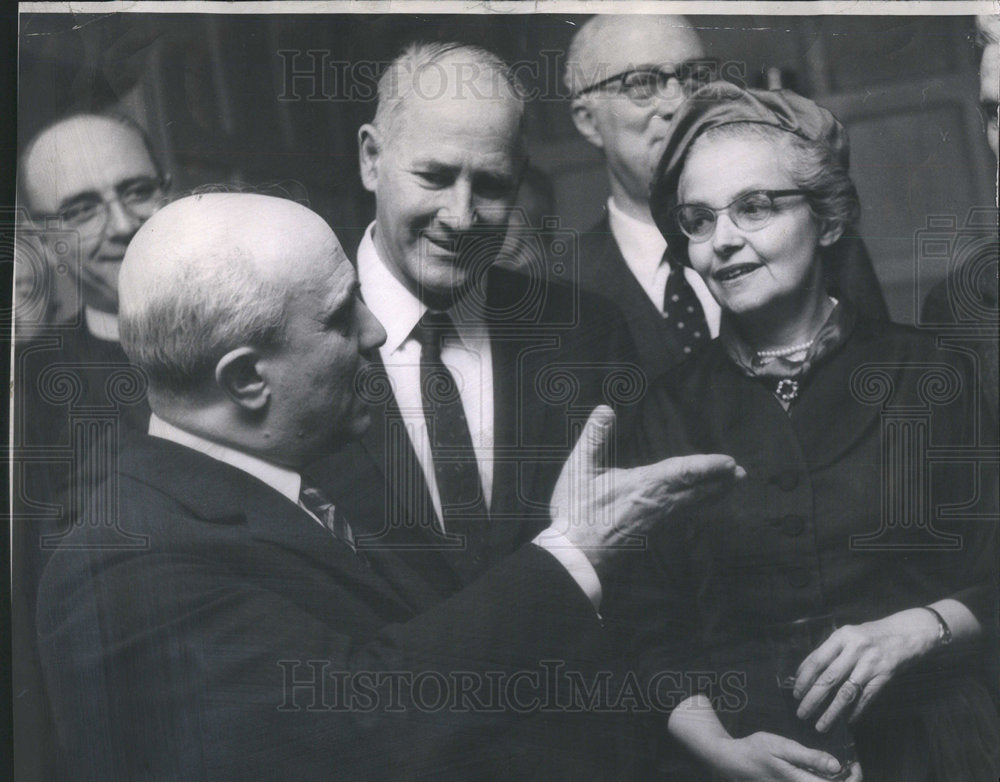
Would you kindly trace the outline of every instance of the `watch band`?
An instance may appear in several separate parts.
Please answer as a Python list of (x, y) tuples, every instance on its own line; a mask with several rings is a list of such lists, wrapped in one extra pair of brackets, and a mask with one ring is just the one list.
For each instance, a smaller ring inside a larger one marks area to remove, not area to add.
[(939, 625), (939, 632), (937, 642), (937, 646), (942, 646), (949, 645), (953, 640), (953, 636), (950, 628), (942, 615), (935, 609), (929, 606), (923, 606), (921, 607), (933, 614)]

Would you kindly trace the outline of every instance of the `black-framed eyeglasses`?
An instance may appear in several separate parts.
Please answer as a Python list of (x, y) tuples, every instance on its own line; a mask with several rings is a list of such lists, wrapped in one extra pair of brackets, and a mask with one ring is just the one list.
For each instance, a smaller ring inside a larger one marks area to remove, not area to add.
[(797, 189), (787, 190), (762, 190), (745, 193), (727, 205), (719, 209), (697, 204), (681, 204), (674, 208), (671, 213), (681, 231), (693, 242), (700, 242), (709, 239), (714, 233), (718, 215), (725, 212), (736, 226), (745, 231), (755, 231), (764, 227), (771, 219), (777, 210), (775, 199), (807, 195), (808, 191)]
[(58, 219), (63, 226), (93, 233), (103, 230), (107, 223), (110, 204), (116, 200), (128, 214), (137, 219), (147, 219), (161, 206), (169, 183), (158, 177), (142, 177), (131, 180), (119, 189), (110, 201), (93, 194), (75, 200), (50, 216)]
[[(636, 103), (644, 103), (656, 97), (685, 97), (699, 88), (713, 81), (718, 71), (716, 61), (700, 59), (696, 61), (686, 61), (674, 67), (640, 68), (626, 70), (578, 90), (574, 97), (578, 97), (602, 89), (609, 89), (624, 95)], [(679, 87), (680, 91), (671, 93)]]

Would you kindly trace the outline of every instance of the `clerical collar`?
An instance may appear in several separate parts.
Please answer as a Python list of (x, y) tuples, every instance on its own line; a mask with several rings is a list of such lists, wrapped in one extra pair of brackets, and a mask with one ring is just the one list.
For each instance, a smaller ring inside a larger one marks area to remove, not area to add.
[(101, 340), (113, 342), (120, 342), (119, 321), (117, 315), (99, 310), (86, 304), (84, 312), (86, 326), (91, 335)]

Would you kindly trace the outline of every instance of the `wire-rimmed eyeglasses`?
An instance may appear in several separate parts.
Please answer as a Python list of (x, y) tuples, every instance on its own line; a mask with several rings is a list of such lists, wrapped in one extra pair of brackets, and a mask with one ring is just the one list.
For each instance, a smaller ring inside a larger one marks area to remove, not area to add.
[(733, 200), (730, 204), (718, 209), (699, 204), (681, 204), (675, 207), (671, 213), (680, 230), (693, 242), (700, 242), (708, 239), (714, 234), (718, 215), (725, 212), (736, 226), (742, 230), (751, 232), (763, 228), (772, 218), (777, 210), (775, 199), (808, 195), (807, 191), (799, 189), (759, 190), (746, 193)]

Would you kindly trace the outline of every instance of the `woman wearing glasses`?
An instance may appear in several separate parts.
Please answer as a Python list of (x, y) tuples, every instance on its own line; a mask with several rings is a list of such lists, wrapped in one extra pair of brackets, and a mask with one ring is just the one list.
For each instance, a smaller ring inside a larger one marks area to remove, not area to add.
[(615, 598), (640, 627), (633, 643), (638, 663), (670, 717), (655, 728), (679, 741), (699, 766), (692, 779), (775, 780), (859, 779), (907, 782), (995, 779), (1000, 745), (988, 647), (995, 632), (996, 488), (988, 457), (995, 439), (978, 425), (976, 387), (959, 354), (939, 351), (917, 330), (866, 319), (824, 290), (822, 262), (834, 262), (859, 213), (857, 194), (849, 177), (846, 133), (832, 114), (794, 93), (751, 91), (718, 82), (699, 90), (679, 111), (652, 188), (652, 214), (676, 256), (699, 272), (723, 309), (720, 338), (652, 389), (642, 414), (638, 460), (692, 452), (730, 453), (749, 474), (729, 497), (697, 510), (681, 526), (663, 526), (650, 542), (650, 555)]

